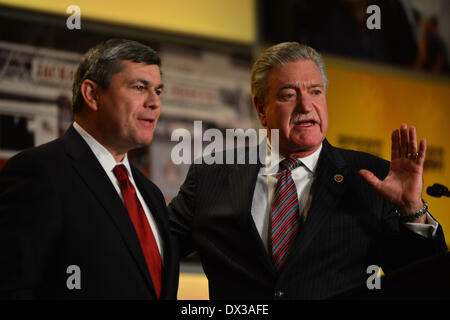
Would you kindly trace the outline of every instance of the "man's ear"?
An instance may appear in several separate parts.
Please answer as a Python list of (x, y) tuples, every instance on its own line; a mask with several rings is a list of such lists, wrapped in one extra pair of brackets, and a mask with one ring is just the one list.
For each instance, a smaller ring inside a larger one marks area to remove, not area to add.
[(251, 99), (253, 100), (253, 104), (255, 108), (261, 124), (264, 128), (265, 127), (267, 126), (267, 122), (265, 113), (265, 109), (264, 100), (261, 99), (255, 96)]
[(93, 111), (97, 111), (98, 109), (98, 97), (99, 85), (93, 81), (88, 79), (86, 79), (82, 82), (80, 90), (85, 102), (86, 106)]

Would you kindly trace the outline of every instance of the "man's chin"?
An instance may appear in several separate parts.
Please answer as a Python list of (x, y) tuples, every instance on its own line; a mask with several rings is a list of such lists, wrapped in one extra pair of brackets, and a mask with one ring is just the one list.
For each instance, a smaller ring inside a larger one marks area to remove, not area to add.
[(149, 146), (152, 143), (153, 139), (153, 133), (152, 135), (143, 137), (141, 137), (135, 141), (135, 148), (141, 148)]
[(145, 147), (149, 146), (153, 141), (153, 138), (149, 139), (146, 140), (141, 142), (139, 147)]

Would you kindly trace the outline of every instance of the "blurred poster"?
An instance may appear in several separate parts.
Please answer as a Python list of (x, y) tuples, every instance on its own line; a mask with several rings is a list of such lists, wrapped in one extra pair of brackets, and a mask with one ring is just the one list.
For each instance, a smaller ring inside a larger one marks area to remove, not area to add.
[(16, 99), (28, 97), (38, 99), (57, 101), (55, 100), (64, 93), (70, 96), (71, 88), (76, 69), (81, 58), (81, 55), (69, 52), (0, 41), (0, 93), (6, 93), (10, 95), (14, 95)]
[(228, 54), (211, 52), (166, 45), (162, 47), (161, 52), (163, 67), (164, 92), (162, 98), (165, 116), (190, 120), (201, 120), (209, 122), (218, 128), (248, 128), (253, 127), (254, 115), (252, 111), (251, 98), (249, 80), (250, 66), (249, 62), (237, 59)]
[(4, 164), (11, 156), (25, 149), (37, 146), (55, 139), (63, 134), (72, 123), (71, 100), (71, 88), (75, 72), (81, 55), (63, 51), (0, 41), (0, 165)]
[(179, 141), (171, 141), (171, 133), (177, 128), (188, 128), (191, 126), (191, 122), (186, 120), (177, 120), (161, 117), (157, 126), (154, 139), (150, 147), (150, 168), (151, 174), (150, 178), (161, 190), (165, 197), (167, 204), (178, 193), (180, 185), (182, 184), (189, 169), (189, 164), (181, 164), (177, 165), (172, 162), (171, 155), (172, 149)]
[(22, 150), (43, 144), (58, 137), (58, 110), (56, 105), (39, 103), (27, 103), (12, 101), (0, 100), (0, 158), (7, 159)]

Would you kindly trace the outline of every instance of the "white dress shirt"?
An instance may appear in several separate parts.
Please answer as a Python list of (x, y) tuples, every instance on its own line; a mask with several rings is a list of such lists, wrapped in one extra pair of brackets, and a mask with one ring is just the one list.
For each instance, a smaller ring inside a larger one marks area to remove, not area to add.
[[(274, 194), (277, 181), (281, 173), (277, 171), (278, 167), (278, 163), (270, 163), (270, 152), (272, 152), (270, 145), (267, 139), (267, 149), (266, 162), (270, 165), (263, 167), (259, 170), (256, 183), (252, 202), (251, 213), (252, 217), (266, 249), (268, 251), (269, 239), (269, 223), (271, 207), (271, 200)], [(299, 211), (302, 212), (302, 220), (305, 221), (312, 198), (311, 189), (318, 163), (320, 153), (322, 149), (322, 144), (314, 153), (304, 158), (300, 158), (302, 165), (292, 170), (291, 174), (297, 190), (299, 205)], [(434, 237), (438, 224), (427, 212), (427, 224), (413, 223), (404, 223), (409, 229), (425, 237), (430, 238)], [(281, 155), (275, 158), (280, 162), (285, 158)]]
[(123, 197), (120, 189), (120, 185), (113, 171), (115, 166), (122, 164), (126, 167), (128, 176), (136, 191), (139, 200), (142, 206), (155, 238), (162, 260), (163, 262), (162, 240), (158, 231), (157, 225), (155, 221), (134, 180), (128, 158), (126, 154), (122, 162), (118, 163), (117, 164), (113, 156), (107, 149), (88, 133), (75, 121), (73, 125), (75, 129), (87, 143), (106, 173), (123, 202)]

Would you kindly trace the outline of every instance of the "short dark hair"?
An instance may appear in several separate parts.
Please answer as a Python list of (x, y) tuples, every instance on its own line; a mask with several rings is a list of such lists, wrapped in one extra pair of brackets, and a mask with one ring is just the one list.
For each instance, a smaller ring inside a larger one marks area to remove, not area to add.
[(84, 80), (88, 79), (93, 81), (104, 89), (108, 89), (110, 84), (111, 76), (121, 71), (123, 61), (130, 60), (135, 62), (161, 66), (161, 61), (156, 51), (145, 45), (135, 41), (123, 39), (110, 39), (96, 45), (87, 52), (82, 59), (79, 65), (74, 79), (72, 91), (72, 107), (74, 115), (82, 109), (84, 101), (80, 89)]

